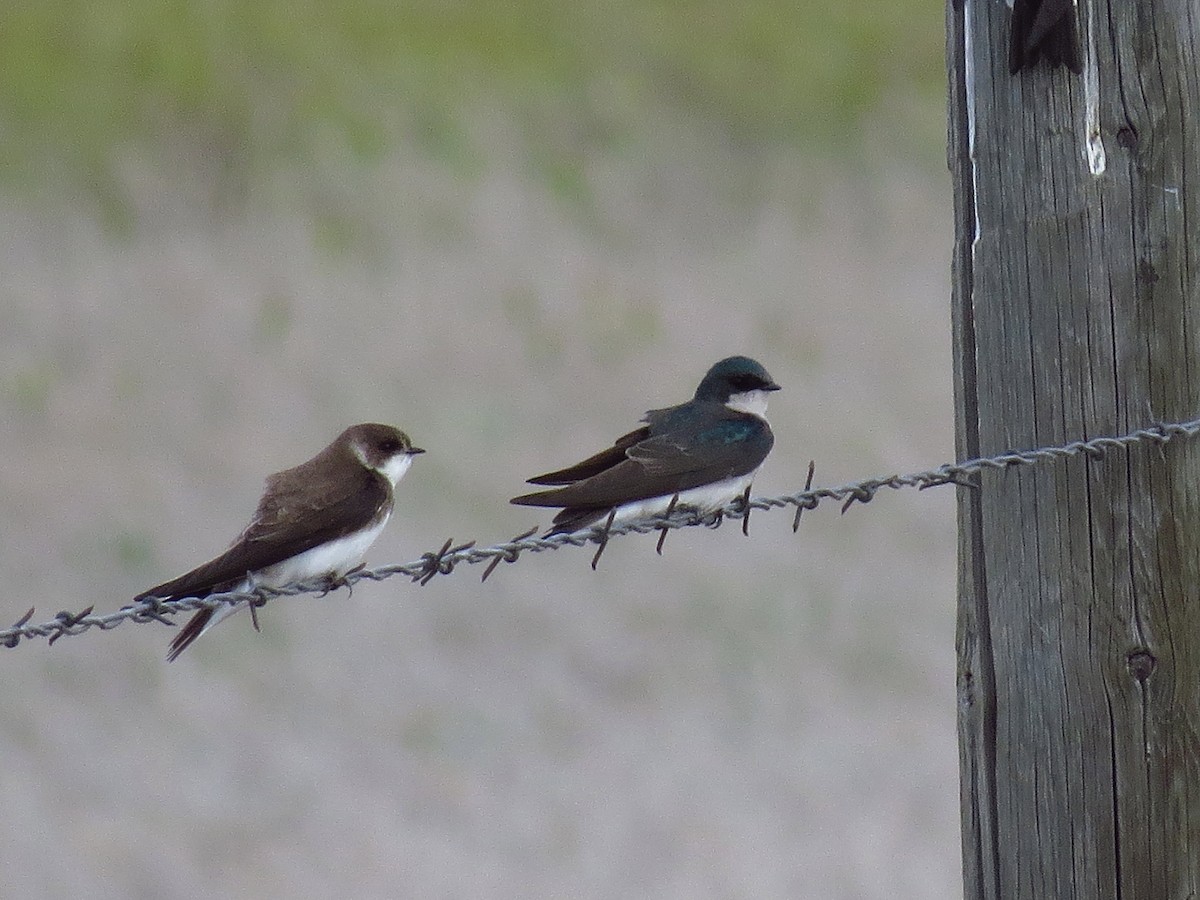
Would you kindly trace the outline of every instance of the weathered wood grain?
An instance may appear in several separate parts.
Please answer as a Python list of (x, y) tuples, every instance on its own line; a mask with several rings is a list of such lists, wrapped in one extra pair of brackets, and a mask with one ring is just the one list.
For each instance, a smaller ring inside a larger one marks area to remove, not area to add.
[[(1200, 446), (1188, 441), (1099, 460), (1077, 458), (1057, 466), (987, 475), (978, 491), (960, 490), (959, 717), (965, 897), (971, 900), (1057, 900), (1061, 898), (1152, 900), (1200, 897)], [(954, 316), (957, 437), (959, 458), (1127, 431), (1145, 423), (1194, 417), (1200, 408), (1200, 6), (1197, 0), (1079, 1), (1084, 76), (1042, 66), (1013, 77), (1007, 67), (1008, 12), (1003, 3), (969, 0), (948, 13), (949, 160), (955, 191)], [(1097, 122), (1104, 163), (1088, 152), (1089, 121)]]

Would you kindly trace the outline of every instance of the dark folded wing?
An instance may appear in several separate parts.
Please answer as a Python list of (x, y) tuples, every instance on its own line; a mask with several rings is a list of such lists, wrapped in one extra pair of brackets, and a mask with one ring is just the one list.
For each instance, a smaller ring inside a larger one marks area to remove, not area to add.
[(301, 484), (296, 490), (276, 490), (275, 475), (270, 480), (253, 521), (225, 553), (187, 573), (139, 594), (135, 600), (153, 596), (162, 599), (198, 596), (229, 589), (247, 574), (274, 565), (323, 543), (343, 536), (368, 524), (392, 502), (392, 493), (387, 479), (375, 472), (364, 470), (362, 477), (333, 486), (325, 493), (311, 494)]
[(763, 462), (773, 443), (773, 436), (766, 422), (757, 417), (722, 409), (718, 417), (707, 416), (699, 423), (682, 426), (641, 440), (624, 450), (626, 458), (581, 481), (553, 490), (523, 495), (510, 501), (519, 505), (558, 507), (610, 507), (633, 501), (671, 494), (752, 472)]
[(581, 462), (567, 468), (528, 479), (528, 483), (543, 485), (565, 485), (591, 477), (625, 460), (628, 448), (649, 436), (651, 430), (647, 427), (642, 427), (619, 438), (613, 446), (598, 453)]

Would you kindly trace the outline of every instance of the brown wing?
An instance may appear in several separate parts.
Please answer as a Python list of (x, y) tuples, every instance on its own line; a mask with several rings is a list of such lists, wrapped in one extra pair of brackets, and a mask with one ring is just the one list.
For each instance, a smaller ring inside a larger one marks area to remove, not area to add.
[(323, 491), (315, 491), (301, 478), (288, 478), (296, 469), (271, 476), (252, 522), (226, 552), (191, 571), (139, 594), (135, 601), (153, 596), (162, 599), (198, 596), (229, 589), (247, 574), (276, 564), (307, 550), (361, 528), (392, 504), (391, 486), (385, 477), (365, 468), (356, 478), (338, 480)]

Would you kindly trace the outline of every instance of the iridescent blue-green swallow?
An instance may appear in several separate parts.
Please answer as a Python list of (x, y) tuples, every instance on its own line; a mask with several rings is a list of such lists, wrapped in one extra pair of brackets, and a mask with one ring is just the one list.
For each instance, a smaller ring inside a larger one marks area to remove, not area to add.
[[(276, 588), (321, 577), (339, 579), (359, 565), (365, 553), (384, 528), (394, 507), (393, 489), (410, 467), (414, 455), (425, 452), (413, 445), (406, 434), (389, 425), (368, 423), (352, 426), (310, 461), (270, 476), (251, 522), (225, 553), (187, 573), (139, 594), (134, 600), (202, 597), (213, 593), (250, 591), (259, 586)], [(198, 637), (247, 604), (242, 603), (197, 611), (171, 643), (167, 661), (173, 660)]]
[(647, 412), (643, 418), (645, 425), (618, 439), (613, 446), (571, 467), (529, 479), (530, 484), (562, 486), (513, 498), (512, 504), (560, 508), (553, 521), (552, 534), (575, 531), (609, 519), (615, 524), (659, 516), (671, 509), (689, 509), (703, 515), (715, 512), (745, 494), (773, 445), (773, 435), (765, 417), (768, 393), (781, 389), (758, 362), (743, 356), (733, 356), (716, 363), (703, 378), (692, 400), (677, 406)]

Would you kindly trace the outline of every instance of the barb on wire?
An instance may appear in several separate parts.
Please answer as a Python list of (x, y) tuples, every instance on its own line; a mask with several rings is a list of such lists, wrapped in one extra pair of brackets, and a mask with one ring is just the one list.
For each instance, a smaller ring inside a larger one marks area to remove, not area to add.
[(78, 613), (60, 612), (51, 621), (31, 625), (32, 608), (8, 629), (0, 629), (0, 646), (11, 648), (37, 637), (47, 637), (51, 644), (66, 635), (77, 635), (96, 627), (105, 632), (127, 621), (172, 623), (170, 615), (247, 601), (253, 609), (276, 597), (322, 592), (365, 579), (381, 581), (401, 574), (422, 586), (438, 575), (449, 575), (461, 564), (487, 563), (481, 580), (486, 580), (501, 562), (514, 563), (523, 554), (597, 543), (593, 569), (611, 537), (659, 531), (659, 550), (667, 530), (702, 525), (718, 528), (726, 518), (747, 519), (751, 511), (796, 507), (793, 529), (798, 527), (800, 514), (827, 501), (840, 502), (843, 514), (854, 504), (868, 504), (882, 489), (927, 488), (950, 484), (977, 489), (974, 477), (983, 472), (1038, 465), (1083, 455), (1094, 459), (1144, 443), (1160, 447), (1172, 441), (1200, 434), (1199, 420), (1150, 426), (1119, 436), (1074, 441), (1061, 446), (1011, 452), (949, 464), (916, 473), (873, 478), (834, 487), (811, 489), (814, 466), (810, 463), (806, 488), (796, 493), (774, 497), (740, 498), (708, 517), (672, 505), (664, 515), (617, 525), (610, 516), (604, 523), (579, 532), (536, 537), (536, 527), (506, 542), (488, 547), (477, 547), (474, 541), (455, 546), (451, 538), (437, 551), (427, 552), (414, 562), (353, 571), (335, 584), (323, 577), (277, 589), (259, 588), (252, 592), (227, 592), (204, 597), (169, 600), (146, 599), (104, 615), (94, 615), (92, 606)]
[[(510, 563), (516, 562), (519, 557), (519, 551), (510, 549), (503, 553), (494, 557), (485, 570), (481, 578), (481, 583), (486, 581), (495, 569), (501, 562)], [(535, 526), (515, 537), (508, 543), (516, 544), (536, 534), (539, 528)]]
[[(813, 497), (809, 503), (797, 503), (792, 527), (793, 533), (797, 532), (799, 527), (802, 514), (806, 509), (815, 509), (818, 501)], [(815, 460), (810, 460), (804, 490), (805, 493), (810, 491), (815, 472)]]
[[(679, 500), (679, 492), (675, 492), (664, 513), (664, 518), (671, 519)], [(660, 529), (660, 534), (656, 546), (656, 554), (661, 556), (663, 547), (666, 537), (669, 532), (669, 528), (665, 528)]]

